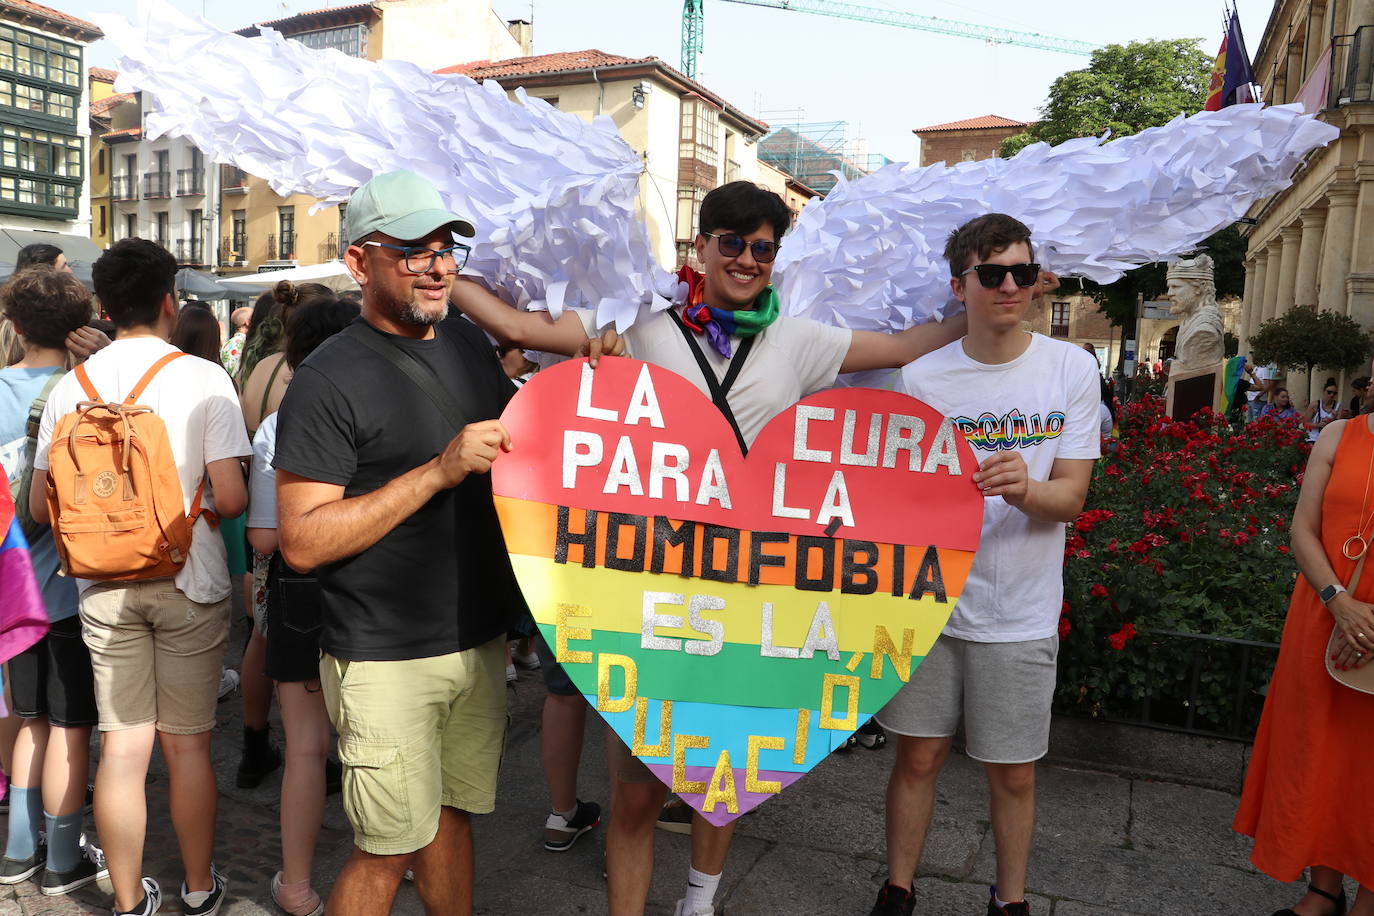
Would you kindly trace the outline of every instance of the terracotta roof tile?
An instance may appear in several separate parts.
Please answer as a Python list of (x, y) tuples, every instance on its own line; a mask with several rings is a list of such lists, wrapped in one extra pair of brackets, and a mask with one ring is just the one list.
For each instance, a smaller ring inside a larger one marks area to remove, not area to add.
[[(349, 4), (341, 6), (323, 8), (294, 14), (289, 16), (267, 21), (259, 22), (239, 30), (236, 34), (243, 34), (249, 32), (256, 34), (260, 26), (281, 30), (281, 26), (314, 17), (319, 17), (331, 14), (361, 14), (371, 9), (373, 2), (357, 4)], [(377, 0), (377, 2), (386, 2), (386, 0)]]
[(1030, 123), (1006, 118), (992, 114), (969, 119), (913, 129), (913, 133), (920, 133), (947, 131), (1004, 128), (1024, 128), (1030, 126)]
[(132, 93), (117, 93), (100, 100), (91, 102), (89, 107), (90, 115), (96, 117), (108, 116), (112, 110), (127, 102), (135, 101), (136, 96)]
[(91, 66), (89, 69), (89, 74), (91, 78), (104, 82), (113, 83), (116, 79), (118, 75), (117, 71), (101, 67)]
[(0, 0), (0, 10), (7, 8), (23, 13), (39, 16), (89, 32), (94, 33), (92, 40), (100, 37), (103, 33), (95, 24), (59, 10), (26, 0)]
[(143, 131), (141, 127), (133, 127), (109, 132), (102, 134), (100, 139), (107, 143), (113, 143), (131, 140), (136, 140), (141, 138)]
[(460, 64), (436, 70), (440, 74), (462, 74), (476, 79), (499, 78), (592, 69), (605, 67), (649, 63), (659, 61), (656, 57), (631, 58), (594, 49), (580, 51), (555, 53), (497, 61), (484, 60)]

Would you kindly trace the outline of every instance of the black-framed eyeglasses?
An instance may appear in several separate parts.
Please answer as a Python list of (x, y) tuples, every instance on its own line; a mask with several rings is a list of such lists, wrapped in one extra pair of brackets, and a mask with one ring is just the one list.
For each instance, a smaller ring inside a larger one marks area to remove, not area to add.
[(425, 246), (402, 246), (370, 240), (361, 243), (362, 246), (375, 246), (401, 252), (401, 258), (407, 270), (415, 274), (424, 274), (431, 271), (437, 259), (451, 260), (454, 264), (454, 271), (460, 270), (465, 266), (471, 251), (470, 246), (458, 243), (439, 249), (431, 249)]
[(745, 239), (737, 233), (719, 233), (702, 232), (705, 236), (716, 239), (719, 251), (723, 257), (733, 258), (740, 256), (748, 246), (754, 261), (761, 263), (771, 263), (775, 258), (779, 248), (779, 243), (769, 240), (757, 240), (747, 244)]
[(988, 264), (978, 264), (964, 271), (960, 276), (965, 276), (970, 273), (976, 273), (982, 288), (995, 289), (1000, 287), (1009, 272), (1018, 287), (1027, 288), (1035, 285), (1039, 278), (1041, 267), (1037, 262), (1010, 265)]

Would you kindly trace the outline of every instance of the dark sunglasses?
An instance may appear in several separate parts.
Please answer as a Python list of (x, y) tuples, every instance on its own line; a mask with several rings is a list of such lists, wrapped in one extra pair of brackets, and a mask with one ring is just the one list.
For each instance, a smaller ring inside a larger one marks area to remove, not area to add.
[(779, 246), (777, 242), (766, 240), (757, 240), (751, 243), (746, 243), (743, 237), (735, 233), (726, 233), (722, 234), (703, 232), (703, 235), (717, 240), (718, 249), (721, 255), (730, 258), (738, 257), (743, 253), (747, 245), (755, 261), (759, 263), (770, 263), (775, 259)]
[(1012, 275), (1014, 282), (1021, 288), (1031, 287), (1039, 280), (1040, 265), (1034, 262), (1011, 265), (985, 264), (976, 265), (961, 273), (961, 277), (971, 273), (976, 273), (982, 288), (995, 289), (1000, 287), (1008, 273)]

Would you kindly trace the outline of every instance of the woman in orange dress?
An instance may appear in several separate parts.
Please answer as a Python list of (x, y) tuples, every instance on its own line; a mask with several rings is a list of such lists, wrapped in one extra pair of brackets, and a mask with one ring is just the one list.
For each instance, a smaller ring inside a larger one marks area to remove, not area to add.
[(1361, 885), (1349, 914), (1374, 916), (1374, 770), (1369, 743), (1374, 731), (1374, 696), (1337, 683), (1326, 671), (1326, 652), (1334, 623), (1342, 646), (1332, 658), (1338, 667), (1361, 668), (1374, 657), (1374, 566), (1363, 570), (1354, 594), (1336, 590), (1350, 581), (1360, 554), (1374, 536), (1374, 417), (1368, 414), (1327, 425), (1311, 453), (1291, 529), (1291, 545), (1300, 570), (1291, 601), (1277, 661), (1233, 829), (1255, 839), (1251, 860), (1262, 871), (1283, 882), (1295, 881), (1310, 866), (1309, 892), (1291, 909), (1282, 910), (1274, 916), (1329, 916), (1348, 912), (1342, 877), (1349, 875)]

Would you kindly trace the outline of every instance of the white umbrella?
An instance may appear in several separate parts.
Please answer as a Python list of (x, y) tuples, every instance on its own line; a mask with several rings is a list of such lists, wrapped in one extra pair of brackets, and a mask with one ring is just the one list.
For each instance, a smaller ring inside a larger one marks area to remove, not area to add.
[(268, 271), (254, 274), (219, 278), (218, 282), (227, 289), (254, 292), (270, 289), (282, 280), (298, 283), (312, 282), (324, 285), (336, 292), (359, 289), (342, 261), (333, 260), (321, 264), (304, 266), (276, 271)]

